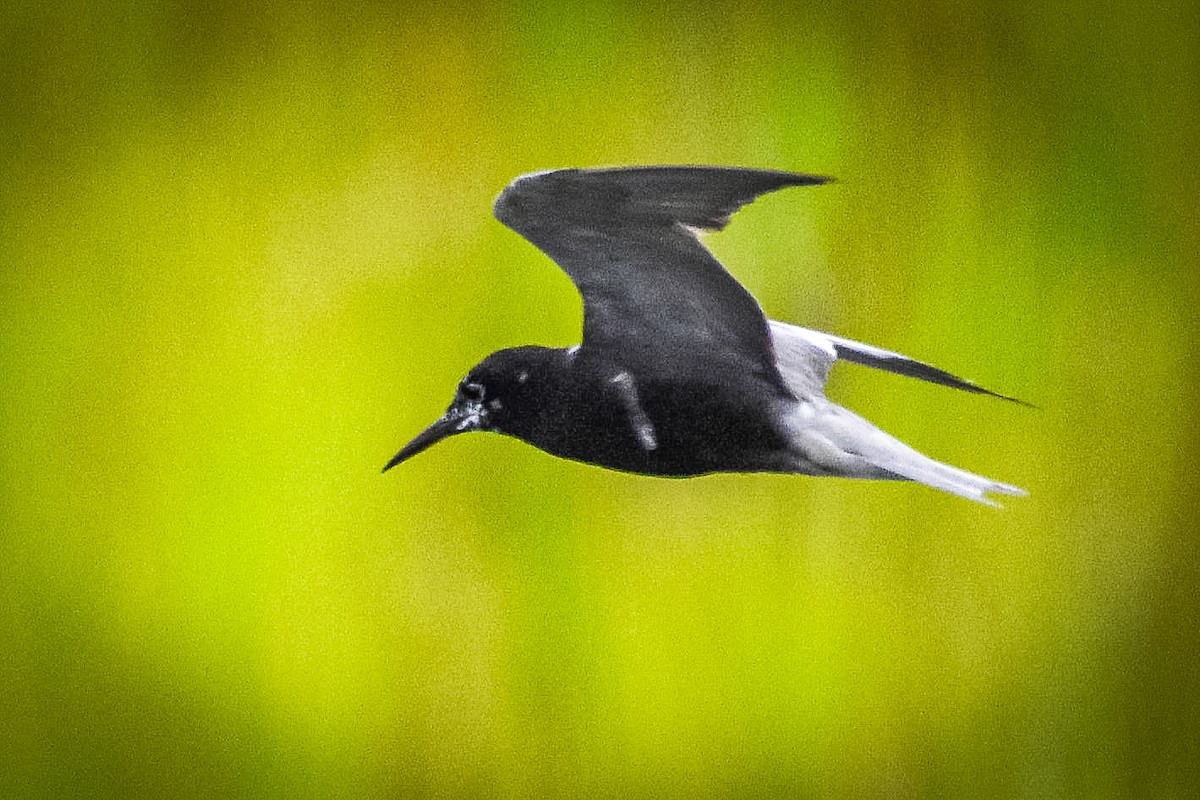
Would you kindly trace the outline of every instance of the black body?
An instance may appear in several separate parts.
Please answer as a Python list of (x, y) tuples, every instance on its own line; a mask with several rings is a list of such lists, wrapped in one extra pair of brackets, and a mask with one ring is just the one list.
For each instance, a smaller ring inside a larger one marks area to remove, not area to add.
[(986, 491), (1020, 494), (1021, 490), (931, 460), (823, 397), (824, 377), (839, 358), (973, 392), (995, 394), (949, 373), (897, 353), (766, 319), (757, 302), (697, 239), (697, 230), (721, 230), (735, 211), (761, 194), (786, 187), (823, 184), (831, 179), (806, 174), (724, 167), (638, 167), (615, 169), (568, 169), (520, 176), (495, 201), (494, 215), (553, 259), (573, 281), (583, 298), (582, 344), (569, 348), (521, 347), (495, 352), (468, 373), (446, 413), (405, 447), (384, 467), (385, 471), (448, 436), (467, 431), (494, 431), (519, 438), (551, 454), (618, 470), (661, 476), (688, 476), (721, 471), (777, 471), (854, 477), (917, 480), (986, 503)]
[(786, 395), (772, 383), (750, 381), (717, 383), (699, 378), (663, 380), (644, 376), (636, 382), (636, 397), (629, 397), (629, 387), (618, 378), (623, 368), (586, 349), (524, 347), (496, 352), (465, 379), (486, 387), (487, 399), (499, 405), (487, 411), (487, 429), (519, 438), (553, 455), (628, 472), (675, 477), (691, 476), (718, 471), (758, 471), (778, 466), (776, 454), (786, 450), (786, 441), (777, 431), (770, 412)]

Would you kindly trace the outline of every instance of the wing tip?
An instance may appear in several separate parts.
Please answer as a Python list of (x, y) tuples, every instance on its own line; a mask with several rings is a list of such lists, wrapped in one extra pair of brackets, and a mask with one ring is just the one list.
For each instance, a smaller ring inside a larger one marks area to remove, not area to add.
[(1037, 411), (1043, 411), (1042, 407), (1031, 402), (1015, 397), (988, 391), (988, 394), (1003, 400)]
[(805, 180), (797, 185), (824, 185), (838, 182), (837, 178), (833, 176), (827, 175), (803, 173), (790, 173)]
[(821, 334), (831, 341), (839, 359), (848, 362), (970, 393), (990, 396), (1032, 409), (1041, 410), (1039, 406), (1019, 398), (997, 392), (923, 361), (895, 352), (829, 334)]

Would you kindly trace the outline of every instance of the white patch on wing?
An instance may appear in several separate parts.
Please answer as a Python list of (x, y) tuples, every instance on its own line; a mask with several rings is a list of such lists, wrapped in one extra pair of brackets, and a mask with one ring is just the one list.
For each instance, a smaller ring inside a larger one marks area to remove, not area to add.
[(830, 368), (837, 359), (836, 349), (827, 334), (768, 319), (769, 328), (776, 359), (776, 365), (787, 386), (798, 399), (810, 396), (823, 396), (823, 390)]
[(625, 407), (631, 425), (640, 443), (645, 450), (651, 451), (657, 448), (657, 439), (654, 427), (641, 405), (637, 393), (636, 384), (632, 376), (626, 371), (620, 371), (609, 382), (620, 387), (621, 393), (620, 399)]
[(778, 342), (789, 339), (802, 341), (827, 353), (830, 357), (837, 358), (834, 342), (836, 338), (828, 334), (775, 320), (769, 320), (770, 333), (773, 341)]

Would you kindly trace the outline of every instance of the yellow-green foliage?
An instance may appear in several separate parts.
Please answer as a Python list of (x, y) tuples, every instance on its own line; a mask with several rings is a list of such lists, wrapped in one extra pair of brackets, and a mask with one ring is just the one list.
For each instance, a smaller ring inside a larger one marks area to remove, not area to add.
[[(0, 14), (0, 783), (2, 797), (1183, 797), (1196, 791), (1200, 733), (1196, 450), (1199, 18), (1193, 3), (951, 2), (933, 3), (153, 3), (8, 3)], [(831, 395), (932, 456), (1029, 489), (1000, 512), (916, 486), (772, 476), (722, 476), (686, 481), (636, 478), (560, 461), (498, 436), (458, 437), (381, 477), (384, 461), (449, 402), (455, 382), (477, 359), (502, 346), (575, 342), (581, 311), (572, 286), (542, 255), (489, 217), (492, 198), (516, 174), (540, 168), (637, 163), (733, 163), (836, 175), (839, 183), (765, 197), (709, 243), (775, 316), (905, 352), (1041, 406), (1039, 412), (847, 366), (833, 377)]]

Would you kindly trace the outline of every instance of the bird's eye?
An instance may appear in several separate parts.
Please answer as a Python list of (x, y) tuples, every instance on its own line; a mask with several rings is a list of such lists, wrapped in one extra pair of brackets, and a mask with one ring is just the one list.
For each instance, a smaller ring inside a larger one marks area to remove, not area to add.
[(473, 382), (463, 382), (459, 389), (460, 394), (466, 399), (475, 402), (481, 402), (484, 396), (484, 388), (481, 384)]

